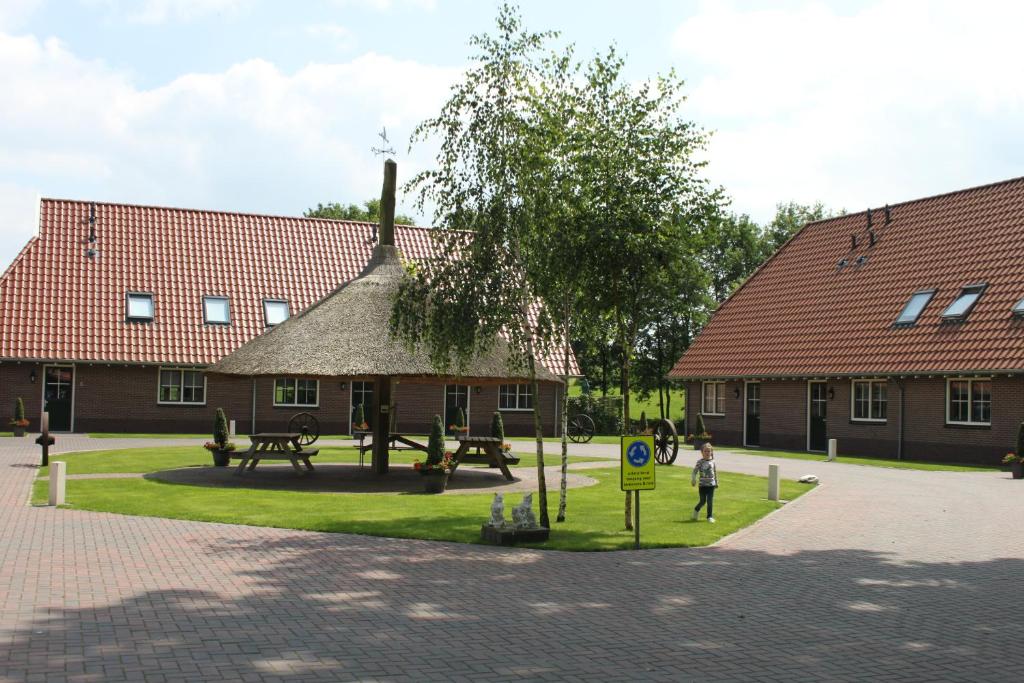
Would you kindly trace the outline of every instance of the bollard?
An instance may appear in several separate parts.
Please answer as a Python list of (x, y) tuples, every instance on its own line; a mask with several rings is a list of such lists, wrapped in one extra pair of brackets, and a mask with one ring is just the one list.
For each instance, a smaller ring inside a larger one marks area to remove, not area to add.
[(775, 501), (779, 501), (779, 466), (776, 464), (769, 464), (769, 475), (768, 496), (769, 500)]
[(45, 410), (41, 415), (41, 431), (40, 436), (36, 439), (36, 443), (40, 445), (42, 449), (42, 453), (41, 466), (48, 466), (49, 462), (49, 447), (55, 444), (55, 439), (49, 435), (49, 414)]
[(827, 461), (835, 461), (837, 454), (837, 439), (828, 439), (828, 450)]
[(236, 420), (229, 420), (229, 437), (236, 437)]
[(63, 505), (65, 501), (66, 462), (62, 461), (55, 461), (50, 464), (49, 495), (49, 506), (55, 506)]

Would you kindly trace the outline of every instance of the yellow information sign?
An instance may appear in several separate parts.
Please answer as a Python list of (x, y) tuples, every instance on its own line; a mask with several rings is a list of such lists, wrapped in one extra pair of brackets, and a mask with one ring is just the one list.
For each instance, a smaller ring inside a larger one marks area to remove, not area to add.
[(654, 436), (633, 436), (621, 438), (621, 491), (655, 490), (655, 482)]

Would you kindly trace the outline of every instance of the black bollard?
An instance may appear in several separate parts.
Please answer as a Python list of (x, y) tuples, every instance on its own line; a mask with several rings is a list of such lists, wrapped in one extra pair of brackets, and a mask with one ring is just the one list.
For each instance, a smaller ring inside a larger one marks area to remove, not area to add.
[(41, 431), (40, 436), (34, 441), (42, 447), (42, 457), (41, 466), (44, 467), (48, 466), (48, 461), (49, 447), (55, 444), (55, 438), (49, 435), (49, 413), (44, 411), (41, 415)]

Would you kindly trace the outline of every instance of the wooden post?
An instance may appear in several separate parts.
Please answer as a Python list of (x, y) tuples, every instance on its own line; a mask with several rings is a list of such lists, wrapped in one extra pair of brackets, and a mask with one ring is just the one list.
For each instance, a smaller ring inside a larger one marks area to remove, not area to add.
[(769, 464), (769, 473), (768, 496), (769, 500), (775, 501), (779, 501), (779, 466), (776, 464)]
[(54, 461), (50, 467), (49, 490), (49, 506), (55, 506), (64, 505), (65, 499), (66, 463), (62, 461)]
[(376, 377), (373, 403), (372, 424), (373, 439), (372, 464), (375, 474), (387, 474), (389, 469), (390, 412), (391, 396), (391, 377)]

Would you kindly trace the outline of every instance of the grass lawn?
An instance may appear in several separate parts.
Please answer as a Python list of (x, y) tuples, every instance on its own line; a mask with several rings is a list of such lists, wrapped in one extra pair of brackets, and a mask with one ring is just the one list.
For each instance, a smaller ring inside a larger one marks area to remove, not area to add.
[[(990, 471), (1003, 469), (998, 465), (991, 465), (935, 463), (916, 461), (900, 461), (889, 459), (845, 455), (837, 457), (836, 462), (846, 464), (862, 465), (903, 469), (941, 471)], [(721, 447), (724, 451), (767, 457), (794, 459), (821, 462), (827, 461), (825, 455), (805, 452), (734, 448), (735, 447)]]
[[(641, 412), (645, 412), (649, 420), (657, 419), (660, 414), (657, 392), (652, 393), (651, 397), (645, 400), (641, 399), (636, 391), (630, 390), (630, 413), (632, 419), (639, 419)], [(684, 412), (684, 392), (681, 387), (671, 389), (671, 409), (669, 417), (674, 420), (682, 420)], [(569, 390), (569, 396), (579, 396), (582, 392), (577, 380), (572, 380)], [(618, 387), (613, 388), (609, 387), (608, 396), (617, 396), (621, 394)], [(595, 388), (593, 394), (599, 397), (603, 394)]]
[[(169, 433), (87, 433), (88, 437), (98, 439), (133, 438), (198, 439), (211, 440), (211, 433), (199, 434)], [(323, 435), (318, 438), (325, 439), (352, 439), (347, 435)], [(248, 435), (239, 434), (231, 438), (243, 441), (247, 439)]]
[[(53, 460), (67, 461), (68, 474), (145, 473), (187, 467), (212, 465), (212, 457), (206, 450), (198, 446), (175, 446), (139, 449), (92, 451), (51, 456)], [(358, 453), (355, 447), (325, 447), (320, 449), (320, 454), (311, 459), (313, 463), (358, 462)], [(391, 452), (391, 463), (410, 464), (415, 460), (424, 458), (423, 453)], [(522, 455), (519, 467), (536, 467), (536, 455)], [(601, 458), (577, 456), (569, 456), (570, 463), (606, 460)], [(39, 470), (39, 477), (49, 477), (48, 467)], [(560, 456), (552, 460), (546, 459), (546, 465), (556, 465), (560, 460)], [(367, 453), (364, 460), (369, 463), (371, 455)]]
[[(73, 508), (124, 514), (321, 531), (473, 543), (478, 541), (480, 525), (488, 519), (491, 493), (432, 496), (418, 493), (395, 495), (361, 494), (331, 494), (248, 489), (224, 489), (188, 486), (141, 479), (74, 479), (67, 481), (67, 502)], [(696, 501), (696, 491), (689, 486), (689, 472), (682, 468), (658, 467), (658, 490), (642, 493), (642, 547), (705, 546), (748, 525), (780, 506), (766, 499), (765, 478), (724, 472), (720, 476), (721, 486), (715, 500), (717, 524), (690, 521), (690, 509)], [(632, 548), (633, 533), (623, 530), (623, 500), (616, 467), (585, 471), (600, 484), (569, 491), (568, 522), (554, 525), (551, 539), (537, 548), (581, 551), (614, 550)], [(169, 449), (149, 449), (123, 452), (106, 452), (107, 461), (117, 461), (116, 471), (149, 471), (155, 451)], [(70, 473), (107, 466), (97, 452), (66, 456)], [(812, 487), (783, 480), (782, 497), (794, 499)], [(36, 480), (34, 488), (34, 503), (46, 503), (47, 480)], [(556, 484), (549, 488), (549, 506), (553, 520), (558, 498)], [(506, 510), (521, 501), (519, 493), (506, 496)], [(169, 467), (169, 458), (160, 458), (160, 469)], [(206, 458), (201, 456), (195, 464), (206, 464)]]
[[(619, 436), (595, 435), (589, 443), (604, 444), (617, 444), (621, 441)], [(506, 436), (506, 440), (510, 442), (535, 442), (535, 437), (512, 437)], [(561, 437), (546, 437), (544, 440), (545, 444), (561, 444)], [(514, 448), (517, 452), (521, 451), (523, 447), (517, 443)], [(573, 441), (569, 441), (571, 446)], [(547, 448), (544, 453), (547, 454)]]

